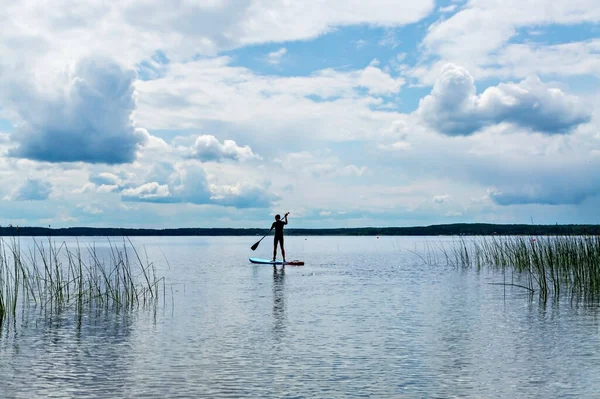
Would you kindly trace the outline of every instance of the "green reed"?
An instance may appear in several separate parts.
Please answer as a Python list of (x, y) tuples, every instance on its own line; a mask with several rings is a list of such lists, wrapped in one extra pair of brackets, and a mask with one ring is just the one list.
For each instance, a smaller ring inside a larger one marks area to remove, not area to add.
[(448, 262), (456, 266), (481, 268), (487, 266), (505, 271), (511, 271), (526, 281), (524, 288), (537, 293), (545, 300), (550, 296), (558, 297), (562, 294), (581, 296), (590, 300), (600, 299), (600, 236), (553, 236), (531, 237), (518, 236), (504, 237), (493, 236), (488, 237), (469, 239), (462, 238), (452, 244), (450, 250), (443, 248), (443, 252)]
[(0, 238), (0, 327), (4, 320), (11, 317), (15, 318), (19, 310), (34, 306), (53, 309), (72, 307), (80, 313), (85, 307), (121, 310), (156, 304), (161, 282), (164, 290), (164, 278), (158, 278), (154, 264), (142, 259), (139, 253), (130, 240), (126, 238), (118, 245), (109, 240), (109, 259), (104, 259), (93, 243), (83, 251), (78, 241), (72, 250), (65, 242), (58, 244), (49, 238), (47, 242), (34, 240), (32, 247), (24, 251), (18, 238), (13, 237), (8, 239)]

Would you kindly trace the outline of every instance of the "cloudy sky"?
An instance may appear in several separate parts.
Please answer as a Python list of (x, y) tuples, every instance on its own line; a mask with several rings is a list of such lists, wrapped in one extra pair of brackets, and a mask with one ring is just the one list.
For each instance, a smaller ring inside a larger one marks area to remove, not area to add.
[(418, 0), (312, 0), (296, 1), (274, 0), (55, 0), (0, 0), (0, 224), (37, 226), (184, 227), (268, 227), (275, 213), (291, 212), (290, 227), (404, 226), (462, 222), (523, 223), (600, 223), (600, 8), (595, 0)]

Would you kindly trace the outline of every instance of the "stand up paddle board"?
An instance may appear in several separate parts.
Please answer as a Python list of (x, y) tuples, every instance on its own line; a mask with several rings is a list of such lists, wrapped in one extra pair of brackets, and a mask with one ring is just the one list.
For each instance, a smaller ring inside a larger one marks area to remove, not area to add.
[(304, 261), (295, 260), (283, 262), (284, 261), (278, 260), (275, 261), (264, 259), (250, 257), (249, 260), (251, 263), (260, 264), (281, 265), (285, 265), (300, 266), (304, 265)]

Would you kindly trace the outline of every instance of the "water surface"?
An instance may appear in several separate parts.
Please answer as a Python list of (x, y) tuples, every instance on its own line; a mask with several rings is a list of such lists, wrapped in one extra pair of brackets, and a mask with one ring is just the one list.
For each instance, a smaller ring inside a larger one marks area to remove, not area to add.
[[(23, 313), (0, 335), (0, 398), (54, 397), (59, 398), (216, 398), (229, 397), (260, 398), (351, 397), (430, 398), (597, 398), (600, 391), (600, 335), (597, 305), (565, 301), (543, 304), (520, 288), (491, 285), (505, 278), (496, 272), (457, 269), (442, 262), (430, 262), (439, 242), (452, 238), (393, 237), (285, 237), (288, 259), (303, 259), (307, 265), (274, 271), (271, 266), (249, 264), (248, 256), (269, 257), (272, 249), (267, 237), (253, 253), (249, 247), (257, 240), (253, 237), (133, 237), (137, 249), (145, 250), (167, 283), (155, 311), (111, 312), (96, 310), (78, 315), (72, 311), (42, 312), (37, 308)], [(94, 242), (97, 248), (109, 245), (102, 237), (79, 238), (81, 246)], [(74, 238), (53, 238), (57, 241), (65, 240), (74, 246)]]

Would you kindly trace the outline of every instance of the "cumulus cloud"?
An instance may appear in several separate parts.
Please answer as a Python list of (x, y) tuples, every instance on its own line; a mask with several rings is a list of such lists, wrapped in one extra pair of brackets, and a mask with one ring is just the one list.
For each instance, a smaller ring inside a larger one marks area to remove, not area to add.
[(343, 164), (341, 160), (336, 156), (330, 155), (328, 150), (322, 153), (300, 152), (287, 154), (285, 157), (274, 161), (289, 173), (307, 176), (311, 176), (314, 178), (356, 177), (364, 175), (368, 169), (365, 165), (360, 167), (351, 164), (347, 165)]
[(49, 196), (52, 190), (52, 186), (49, 182), (36, 179), (28, 179), (23, 185), (13, 192), (9, 199), (20, 201), (40, 201), (48, 199)]
[(214, 135), (202, 135), (197, 137), (191, 149), (191, 157), (204, 161), (220, 161), (224, 160), (245, 161), (253, 159), (261, 159), (259, 155), (254, 154), (252, 150), (249, 146), (238, 146), (236, 142), (232, 140), (224, 140), (222, 144)]
[(238, 183), (234, 185), (211, 185), (211, 201), (217, 204), (225, 206), (232, 206), (238, 208), (263, 208), (267, 207), (273, 202), (278, 200), (279, 196), (269, 193), (268, 189), (268, 185), (257, 185), (242, 183)]
[[(73, 201), (93, 205), (89, 198), (101, 198), (101, 209), (117, 210), (119, 195), (100, 191), (116, 190), (125, 201), (195, 203), (243, 207), (267, 205), (275, 197), (270, 188), (284, 196), (286, 204), (319, 210), (368, 208), (381, 212), (424, 203), (439, 215), (451, 208), (435, 202), (436, 194), (452, 194), (452, 203), (461, 204), (461, 190), (480, 192), (490, 186), (498, 187), (483, 204), (497, 212), (499, 204), (538, 203), (578, 201), (594, 192), (588, 183), (569, 191), (583, 193), (570, 196), (559, 192), (572, 183), (568, 180), (554, 186), (545, 181), (536, 187), (538, 176), (520, 178), (521, 170), (503, 181), (498, 177), (515, 158), (538, 164), (541, 158), (556, 161), (555, 154), (539, 150), (544, 141), (559, 148), (561, 139), (581, 135), (590, 125), (580, 127), (574, 135), (530, 135), (508, 123), (552, 134), (557, 119), (566, 120), (564, 132), (576, 125), (577, 117), (559, 119), (565, 108), (552, 109), (543, 100), (539, 106), (549, 110), (550, 131), (539, 123), (542, 111), (529, 112), (537, 121), (528, 121), (517, 109), (533, 110), (538, 99), (548, 97), (548, 92), (522, 94), (530, 90), (523, 82), (493, 87), (485, 107), (483, 95), (467, 90), (468, 103), (453, 115), (432, 118), (434, 125), (462, 135), (446, 125), (457, 121), (476, 131), (498, 123), (482, 135), (449, 138), (423, 126), (418, 114), (400, 115), (398, 110), (411, 104), (396, 96), (405, 81), (394, 70), (374, 62), (366, 67), (351, 66), (324, 69), (304, 76), (270, 76), (239, 66), (247, 60), (189, 56), (217, 53), (221, 50), (252, 43), (307, 39), (349, 23), (395, 26), (406, 20), (415, 21), (415, 12), (394, 12), (411, 8), (432, 11), (433, 2), (415, 2), (412, 6), (396, 0), (376, 0), (368, 3), (312, 0), (300, 2), (242, 0), (239, 4), (218, 0), (178, 2), (176, 6), (156, 0), (113, 3), (91, 0), (84, 5), (72, 0), (58, 0), (58, 6), (41, 13), (35, 2), (18, 2), (0, 11), (3, 27), (0, 37), (1, 67), (13, 63), (34, 67), (36, 79), (46, 87), (17, 85), (53, 104), (57, 97), (74, 97), (83, 74), (70, 74), (62, 91), (52, 89), (55, 85), (44, 70), (81, 57), (81, 53), (103, 54), (105, 48), (122, 62), (143, 69), (144, 61), (164, 48), (164, 61), (157, 58), (141, 74), (154, 81), (136, 82), (141, 102), (135, 113), (136, 123), (162, 134), (158, 129), (185, 129), (217, 135), (196, 148), (196, 162), (161, 140), (146, 134), (146, 145), (139, 149), (134, 163), (118, 167), (132, 173), (126, 176), (104, 165), (86, 166), (78, 188), (89, 178), (91, 188)], [(508, 0), (510, 7), (501, 2), (475, 1), (460, 5), (456, 18), (446, 15), (428, 29), (428, 35), (436, 35), (440, 45), (424, 43), (425, 54), (397, 60), (404, 63), (431, 59), (430, 55), (468, 67), (470, 74), (478, 79), (484, 70), (513, 69), (520, 78), (530, 75), (529, 64), (545, 68), (542, 77), (560, 68), (561, 73), (598, 73), (597, 40), (590, 40), (583, 49), (568, 43), (554, 46), (518, 44), (525, 31), (504, 50), (495, 44), (504, 43), (516, 31), (513, 24), (506, 30), (493, 24), (510, 14), (513, 19), (529, 19), (548, 14), (548, 20), (597, 13), (592, 0), (560, 1), (544, 13), (524, 12), (519, 4), (529, 4), (535, 12), (536, 0)], [(207, 162), (201, 165), (206, 172), (191, 170), (198, 160), (240, 161), (258, 153), (267, 159), (282, 158), (285, 168), (248, 168), (238, 162)], [(53, 198), (58, 197), (77, 180), (58, 171), (52, 174)], [(127, 202), (127, 207), (142, 210), (127, 220), (160, 220), (153, 207)], [(473, 161), (482, 140), (491, 140), (499, 157), (481, 156), (480, 164)], [(572, 142), (564, 158), (579, 158), (584, 151), (599, 147)], [(493, 164), (496, 174), (488, 173), (475, 182), (467, 170), (482, 169), (481, 164)], [(22, 177), (27, 167), (47, 168), (47, 164), (0, 158), (0, 162), (19, 164)], [(515, 156), (509, 141), (540, 156), (533, 162), (530, 155)], [(461, 21), (460, 10), (493, 7), (495, 12), (474, 13)], [(13, 136), (13, 144), (21, 144), (16, 136), (32, 126), (21, 114), (23, 122)], [(450, 19), (469, 37), (442, 29)], [(392, 120), (408, 120), (408, 125), (397, 124), (387, 136), (383, 130)], [(341, 158), (311, 151), (329, 145)], [(563, 175), (572, 175), (580, 170), (557, 162)], [(397, 45), (398, 32), (389, 28), (386, 43)], [(295, 152), (307, 151), (309, 156), (285, 156), (291, 148)], [(271, 186), (258, 182), (257, 174), (274, 181)], [(372, 151), (382, 142), (390, 152)], [(186, 143), (189, 156), (197, 136)], [(343, 176), (364, 176), (368, 170), (378, 171), (363, 179)], [(343, 64), (337, 57), (324, 67)], [(344, 146), (316, 140), (345, 141)], [(573, 54), (569, 62), (558, 62), (566, 54)], [(447, 106), (441, 96), (433, 104)], [(47, 113), (61, 114), (56, 105)], [(32, 41), (25, 41), (22, 33), (30, 33)], [(1, 170), (13, 182), (9, 168)], [(464, 122), (470, 116), (477, 121), (471, 124)], [(206, 207), (182, 207), (197, 211)], [(571, 88), (583, 86), (579, 80)], [(525, 147), (523, 138), (532, 139)], [(297, 12), (304, 7), (312, 12)], [(19, 52), (18, 45), (29, 50)]]
[(149, 182), (137, 187), (124, 189), (121, 193), (123, 199), (131, 201), (152, 202), (174, 202), (168, 186), (159, 184), (156, 182)]
[(121, 198), (125, 201), (134, 202), (173, 203), (189, 203), (198, 205), (209, 204), (235, 207), (240, 208), (266, 208), (279, 197), (269, 192), (269, 183), (260, 184), (249, 182), (239, 182), (234, 184), (210, 183), (208, 175), (202, 166), (192, 161), (192, 163), (181, 163), (173, 165), (164, 162), (152, 168), (145, 178), (150, 181), (142, 184), (132, 184), (128, 187), (121, 190)]
[(549, 134), (566, 133), (579, 125), (590, 121), (591, 115), (579, 102), (577, 97), (566, 94), (559, 89), (548, 87), (536, 77), (530, 77), (519, 83), (504, 83), (486, 89), (481, 95), (477, 95), (473, 78), (467, 70), (459, 66), (448, 64), (443, 69), (430, 94), (421, 100), (417, 112), (426, 123), (445, 134), (452, 135), (469, 135), (486, 126), (506, 122), (536, 131)]
[[(71, 190), (72, 194), (93, 193), (98, 193), (102, 194), (104, 193), (119, 192), (124, 188), (131, 188), (132, 184), (126, 184), (128, 176), (132, 174), (124, 169), (121, 169), (118, 173), (108, 172), (93, 172), (87, 175), (87, 179), (85, 183)], [(103, 170), (101, 166), (92, 166), (93, 170)], [(64, 167), (63, 164), (59, 167)]]
[(99, 186), (102, 185), (111, 185), (111, 186), (119, 184), (121, 180), (118, 176), (112, 173), (106, 172), (102, 172), (92, 176), (91, 175), (89, 181)]
[[(184, 64), (172, 64), (166, 76), (160, 80), (137, 82), (136, 87), (140, 94), (139, 107), (136, 111), (136, 121), (150, 129), (213, 129), (228, 129), (230, 137), (239, 142), (243, 138), (239, 132), (244, 131), (244, 140), (268, 140), (285, 136), (288, 143), (295, 139), (304, 141), (308, 138), (343, 140), (370, 137), (381, 127), (386, 126), (387, 122), (397, 118), (398, 114), (388, 110), (377, 110), (391, 104), (384, 96), (395, 96), (404, 84), (404, 79), (394, 76), (374, 62), (362, 69), (342, 71), (329, 68), (317, 71), (309, 76), (278, 76), (257, 74), (247, 68), (230, 65), (232, 61), (228, 56), (210, 59), (202, 59)], [(173, 106), (173, 97), (179, 101)], [(256, 141), (251, 141), (253, 150)]]
[(450, 196), (448, 195), (438, 195), (433, 197), (433, 202), (438, 203), (442, 203), (447, 202), (450, 198)]
[(148, 182), (136, 185), (129, 183), (130, 187), (124, 188), (121, 192), (122, 199), (126, 201), (133, 201), (165, 203), (183, 202), (197, 204), (204, 204), (209, 202), (210, 195), (206, 174), (203, 168), (194, 164), (178, 164), (174, 165), (167, 162), (162, 162), (153, 166), (145, 178)]
[(209, 203), (211, 194), (205, 170), (199, 165), (192, 164), (190, 165), (180, 165), (177, 169), (177, 173), (175, 176), (175, 182), (177, 183), (173, 188), (174, 194), (182, 199), (182, 202), (187, 202), (197, 204), (204, 204)]
[[(89, 58), (78, 63), (73, 73), (65, 79), (64, 87), (43, 90), (33, 87), (30, 83), (21, 85), (17, 84), (11, 85), (8, 95), (8, 107), (13, 108), (23, 122), (12, 136), (12, 140), (19, 145), (8, 154), (12, 156), (50, 162), (77, 162), (116, 164), (132, 162), (135, 158), (136, 150), (145, 141), (145, 136), (135, 129), (132, 118), (132, 114), (135, 108), (134, 89), (135, 73), (109, 60)], [(45, 86), (55, 87), (49, 82), (43, 82)]]

